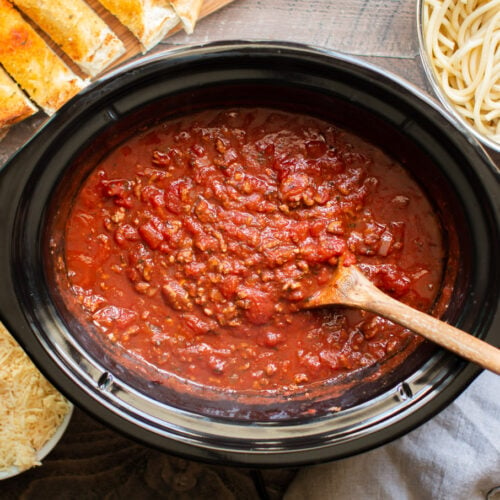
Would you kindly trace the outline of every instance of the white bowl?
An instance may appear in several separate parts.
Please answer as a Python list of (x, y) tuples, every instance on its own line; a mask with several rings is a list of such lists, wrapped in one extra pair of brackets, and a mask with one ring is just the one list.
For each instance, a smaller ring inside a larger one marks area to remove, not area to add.
[[(69, 404), (69, 409), (61, 423), (53, 435), (37, 453), (36, 456), (37, 460), (41, 462), (53, 449), (57, 444), (64, 434), (71, 419), (74, 408), (72, 404)], [(7, 479), (31, 469), (21, 469), (15, 466), (13, 466), (7, 469), (0, 470), (0, 480)]]

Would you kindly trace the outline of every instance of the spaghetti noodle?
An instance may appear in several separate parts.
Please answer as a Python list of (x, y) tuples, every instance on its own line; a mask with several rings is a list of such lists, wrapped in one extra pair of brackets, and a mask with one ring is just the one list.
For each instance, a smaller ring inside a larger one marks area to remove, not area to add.
[(437, 80), (449, 100), (470, 125), (490, 140), (500, 144), (500, 0), (424, 0), (423, 9), (423, 32), (425, 48)]

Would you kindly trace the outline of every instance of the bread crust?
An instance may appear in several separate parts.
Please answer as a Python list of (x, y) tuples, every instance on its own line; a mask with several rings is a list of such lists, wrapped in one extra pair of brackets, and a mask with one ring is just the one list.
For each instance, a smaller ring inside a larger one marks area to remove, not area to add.
[(186, 33), (191, 34), (193, 33), (196, 23), (199, 17), (202, 4), (204, 0), (170, 0), (170, 2), (177, 14), (180, 18)]
[(0, 66), (0, 138), (7, 131), (10, 126), (23, 120), (36, 113), (38, 109), (28, 98), (4, 70)]
[(101, 72), (120, 56), (125, 53), (125, 46), (104, 21), (97, 15), (95, 11), (82, 0), (10, 0), (38, 25), (83, 71), (89, 75), (94, 76)]
[(99, 0), (102, 5), (117, 18), (122, 24), (128, 28), (141, 44), (144, 52), (150, 49), (163, 39), (171, 29), (173, 29), (181, 20), (168, 0)]
[(6, 0), (0, 0), (0, 62), (9, 74), (46, 113), (51, 115), (73, 96), (86, 86), (87, 82), (78, 77), (52, 50), (30, 25), (25, 21), (17, 10)]

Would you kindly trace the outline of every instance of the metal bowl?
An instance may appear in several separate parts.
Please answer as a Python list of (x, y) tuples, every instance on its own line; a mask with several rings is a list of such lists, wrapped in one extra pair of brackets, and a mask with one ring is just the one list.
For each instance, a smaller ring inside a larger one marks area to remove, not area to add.
[(443, 90), (443, 89), (437, 78), (432, 66), (425, 44), (423, 10), (424, 0), (417, 0), (416, 18), (420, 57), (427, 79), (434, 93), (444, 107), (452, 116), (457, 122), (456, 126), (463, 129), (465, 135), (470, 134), (478, 140), (484, 145), (494, 151), (500, 154), (500, 143), (495, 141), (481, 133), (473, 126), (459, 113), (454, 105)]
[(90, 86), (69, 103), (9, 162), (0, 176), (0, 228), (4, 236), (0, 244), (0, 317), (42, 371), (68, 398), (105, 423), (149, 445), (194, 459), (254, 466), (286, 466), (330, 460), (356, 454), (396, 438), (432, 417), (460, 394), (480, 372), (480, 368), (429, 345), (384, 378), (362, 380), (339, 399), (339, 385), (334, 383), (280, 398), (214, 393), (159, 389), (146, 371), (137, 372), (112, 357), (61, 304), (47, 268), (47, 229), (60, 199), (72, 196), (86, 172), (79, 170), (82, 155), (98, 155), (99, 148), (110, 147), (163, 110), (164, 116), (219, 105), (242, 105), (248, 103), (296, 109), (322, 117), (330, 117), (375, 143), (404, 164), (423, 185), (441, 213), (450, 246), (457, 250), (458, 273), (446, 320), (495, 345), (500, 345), (500, 243), (499, 174), (481, 147), (423, 93), (383, 71), (347, 56), (296, 44), (227, 42), (179, 49), (155, 55), (123, 67)]

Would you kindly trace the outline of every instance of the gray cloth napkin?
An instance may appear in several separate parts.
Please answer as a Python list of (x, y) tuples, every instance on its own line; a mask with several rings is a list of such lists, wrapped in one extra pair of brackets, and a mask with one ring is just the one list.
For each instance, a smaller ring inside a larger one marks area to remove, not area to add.
[(302, 469), (291, 484), (285, 496), (285, 500), (347, 499), (445, 500), (485, 500), (489, 492), (500, 485), (500, 377), (489, 372), (483, 372), (460, 397), (434, 418), (405, 436), (389, 444), (357, 456), (334, 462)]

